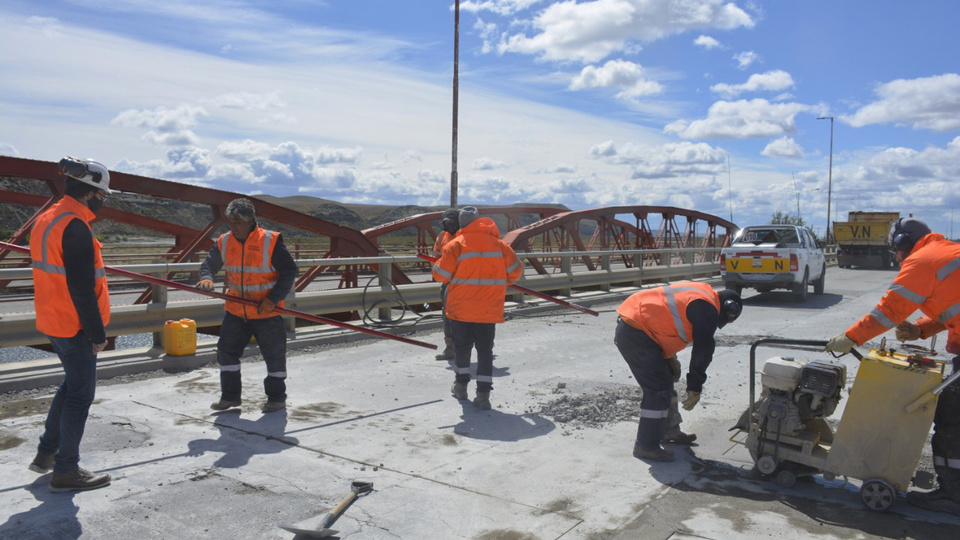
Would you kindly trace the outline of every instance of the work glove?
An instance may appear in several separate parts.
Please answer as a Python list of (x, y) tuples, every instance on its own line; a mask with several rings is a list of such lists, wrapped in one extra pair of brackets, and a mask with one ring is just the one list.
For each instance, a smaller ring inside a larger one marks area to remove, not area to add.
[(276, 308), (276, 304), (268, 298), (263, 298), (260, 302), (257, 307), (257, 314), (266, 314), (271, 312)]
[(695, 407), (699, 401), (701, 392), (688, 391), (685, 398), (682, 402), (682, 406), (684, 410), (689, 411)]
[(681, 365), (679, 361), (675, 355), (667, 359), (670, 369), (672, 373), (674, 382), (679, 382), (681, 375)]
[(895, 331), (896, 339), (900, 341), (910, 341), (920, 339), (921, 335), (920, 327), (917, 325), (906, 321), (897, 325)]
[(847, 337), (845, 333), (841, 333), (830, 340), (826, 345), (825, 350), (844, 354), (849, 353), (856, 344), (854, 341)]
[(196, 288), (203, 291), (214, 291), (214, 282), (209, 279), (202, 279), (196, 284)]

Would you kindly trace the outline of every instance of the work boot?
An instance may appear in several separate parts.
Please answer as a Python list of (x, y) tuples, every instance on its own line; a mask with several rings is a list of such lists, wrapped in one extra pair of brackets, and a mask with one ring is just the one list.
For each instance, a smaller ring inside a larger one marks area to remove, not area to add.
[(474, 400), (473, 399), (473, 404), (482, 410), (491, 410), (492, 406), (489, 399), (490, 393), (489, 391), (485, 392), (478, 391)]
[(241, 406), (241, 400), (228, 400), (220, 399), (219, 401), (214, 403), (210, 405), (210, 408), (214, 410), (221, 411)]
[(925, 492), (911, 491), (907, 493), (906, 499), (909, 504), (916, 507), (931, 511), (948, 513), (953, 515), (960, 516), (960, 503), (954, 500), (942, 489), (938, 489), (930, 492)]
[(453, 396), (454, 397), (459, 400), (468, 400), (467, 389), (467, 383), (463, 382), (455, 382), (452, 387), (451, 391)]
[(683, 432), (678, 428), (674, 428), (667, 432), (661, 441), (661, 444), (671, 443), (683, 445), (691, 445), (698, 437), (694, 434), (688, 434)]
[(662, 462), (670, 462), (674, 461), (674, 452), (659, 447), (651, 450), (645, 449), (639, 445), (635, 445), (633, 451), (633, 456), (638, 459)]
[(435, 356), (435, 360), (455, 360), (454, 344), (454, 340), (451, 338), (445, 338), (445, 347), (443, 351)]
[(272, 401), (268, 400), (261, 408), (261, 413), (268, 413), (277, 411), (282, 410), (286, 408), (286, 404), (285, 400), (281, 401)]
[(28, 466), (29, 470), (43, 474), (51, 471), (54, 465), (54, 455), (44, 455), (38, 452), (33, 460)]
[(54, 473), (51, 478), (50, 485), (51, 492), (62, 492), (90, 490), (104, 487), (110, 484), (111, 478), (109, 474), (103, 473), (92, 473), (83, 469), (79, 468), (75, 470), (67, 473)]

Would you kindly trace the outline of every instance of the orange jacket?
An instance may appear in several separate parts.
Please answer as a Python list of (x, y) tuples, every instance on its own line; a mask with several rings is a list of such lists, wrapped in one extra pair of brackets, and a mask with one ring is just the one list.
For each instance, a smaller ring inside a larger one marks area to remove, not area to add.
[(443, 248), (446, 244), (454, 238), (454, 236), (444, 229), (437, 237), (434, 244), (433, 249), (433, 257), (438, 258), (442, 256)]
[(480, 217), (460, 230), (452, 241), (444, 245), (442, 257), (433, 265), (433, 276), (436, 281), (448, 284), (445, 313), (448, 318), (464, 322), (487, 323), (504, 323), (504, 304), (507, 285), (515, 282), (523, 276), (523, 266), (510, 246), (501, 240), (498, 229), (491, 218)]
[[(258, 302), (267, 297), (271, 290), (276, 286), (279, 273), (272, 265), (272, 259), (278, 233), (266, 230), (258, 226), (250, 232), (245, 242), (234, 240), (230, 231), (218, 237), (217, 246), (223, 257), (227, 290), (229, 294), (253, 300)], [(225, 310), (235, 316), (247, 319), (258, 319), (279, 316), (276, 312), (259, 314), (255, 307), (228, 300), (225, 304)], [(283, 307), (284, 303), (282, 299), (276, 306)]]
[[(80, 219), (89, 227), (95, 215), (86, 205), (69, 196), (65, 196), (37, 218), (32, 230), (30, 243), (35, 293), (36, 327), (39, 331), (49, 336), (66, 338), (75, 336), (83, 329), (67, 285), (66, 272), (63, 255), (63, 235), (65, 227), (75, 218)], [(110, 304), (105, 269), (101, 254), (101, 243), (94, 237), (94, 289), (102, 322), (105, 327), (110, 321)]]
[(906, 258), (902, 261), (901, 268), (892, 284), (875, 308), (846, 331), (847, 336), (860, 345), (894, 327), (905, 320), (919, 308), (926, 315), (917, 321), (925, 337), (944, 329), (948, 330), (947, 352), (960, 355), (960, 244), (947, 240), (940, 234), (930, 233), (920, 239)]
[(686, 314), (688, 305), (695, 300), (706, 300), (720, 312), (720, 303), (719, 296), (709, 284), (698, 282), (677, 282), (669, 285), (644, 290), (633, 294), (618, 307), (617, 311), (623, 321), (635, 328), (644, 332), (662, 348), (664, 358), (670, 358), (686, 347), (693, 340), (693, 328)]

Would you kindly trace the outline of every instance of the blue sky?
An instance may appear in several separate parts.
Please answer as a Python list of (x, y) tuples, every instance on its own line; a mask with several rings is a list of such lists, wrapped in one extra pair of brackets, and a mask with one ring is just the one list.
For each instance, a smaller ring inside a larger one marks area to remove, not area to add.
[[(911, 2), (648, 0), (463, 0), (460, 25), (459, 203), (467, 204), (560, 203), (574, 209), (635, 204), (680, 206), (731, 218), (740, 226), (767, 221), (775, 210), (801, 214), (821, 235), (827, 222), (830, 121), (816, 118), (834, 116), (831, 219), (852, 210), (895, 210), (926, 219), (935, 231), (960, 237), (960, 194), (960, 59), (953, 26), (960, 18), (960, 3), (951, 0)], [(450, 200), (453, 27), (453, 1), (417, 0), (206, 0), (5, 0), (0, 11), (0, 154), (54, 161), (65, 155), (92, 157), (117, 170), (251, 194), (308, 195), (350, 203), (436, 205)]]

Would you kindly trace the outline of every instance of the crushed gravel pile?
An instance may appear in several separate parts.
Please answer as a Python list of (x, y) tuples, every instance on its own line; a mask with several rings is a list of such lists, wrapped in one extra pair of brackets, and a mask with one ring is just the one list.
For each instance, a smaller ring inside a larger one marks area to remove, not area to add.
[[(569, 427), (578, 428), (584, 427), (597, 428), (606, 424), (624, 421), (638, 421), (642, 391), (639, 387), (624, 387), (600, 392), (575, 395), (563, 394), (558, 398), (542, 406), (539, 413)], [(561, 384), (554, 390), (554, 394), (562, 394), (565, 387)]]

